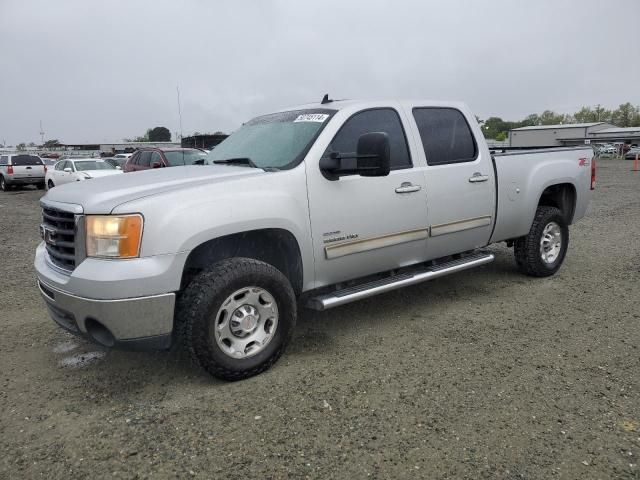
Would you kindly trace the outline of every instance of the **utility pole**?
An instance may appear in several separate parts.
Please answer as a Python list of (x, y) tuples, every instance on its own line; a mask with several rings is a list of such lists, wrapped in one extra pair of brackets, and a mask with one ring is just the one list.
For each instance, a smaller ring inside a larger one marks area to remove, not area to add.
[(183, 135), (182, 120), (181, 109), (180, 96), (179, 87), (177, 84), (176, 88), (177, 92), (178, 111), (179, 115), (180, 133), (180, 140), (182, 140)]
[(40, 119), (40, 133), (39, 131), (41, 138), (41, 145), (44, 145), (44, 136), (45, 132), (43, 130), (42, 122)]

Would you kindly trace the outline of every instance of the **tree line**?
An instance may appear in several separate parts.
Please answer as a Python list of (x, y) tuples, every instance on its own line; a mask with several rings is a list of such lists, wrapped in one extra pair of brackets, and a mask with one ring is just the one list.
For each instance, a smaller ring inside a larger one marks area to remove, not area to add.
[[(125, 142), (171, 142), (171, 133), (169, 129), (165, 127), (154, 127), (156, 128), (151, 128), (146, 131), (145, 135), (132, 138), (126, 138), (122, 140)], [(193, 136), (204, 135), (197, 131), (193, 133)], [(224, 134), (224, 132), (216, 131), (213, 135)]]
[(149, 128), (144, 135), (132, 138), (126, 138), (122, 140), (125, 142), (171, 142), (171, 133), (169, 129), (165, 127), (159, 126), (160, 127)]
[(490, 117), (485, 120), (478, 119), (485, 137), (491, 139), (502, 141), (507, 139), (509, 130), (522, 127), (530, 126), (598, 122), (607, 122), (620, 127), (640, 127), (640, 108), (628, 102), (620, 105), (617, 109), (610, 110), (598, 105), (594, 107), (585, 106), (573, 114), (561, 114), (550, 110), (546, 110), (540, 114), (531, 114), (519, 121), (506, 121), (498, 117)]
[[(123, 142), (133, 142), (137, 143), (144, 142), (170, 142), (172, 137), (169, 129), (162, 126), (147, 129), (144, 135), (131, 138), (124, 138)], [(48, 148), (54, 148), (62, 145), (60, 141), (56, 139), (52, 139), (44, 142), (40, 147)], [(39, 147), (33, 142), (27, 143), (20, 143), (16, 145), (17, 151), (24, 151), (28, 148), (34, 148)], [(212, 135), (225, 135), (225, 133), (221, 131), (217, 131)], [(195, 136), (204, 135), (197, 131), (192, 134)], [(0, 144), (0, 146), (4, 146), (4, 144)]]

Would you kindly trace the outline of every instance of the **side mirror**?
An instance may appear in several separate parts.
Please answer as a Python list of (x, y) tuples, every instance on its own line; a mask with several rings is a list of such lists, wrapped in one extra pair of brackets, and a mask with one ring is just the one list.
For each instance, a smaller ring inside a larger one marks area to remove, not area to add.
[(373, 132), (361, 135), (358, 140), (357, 149), (357, 167), (358, 171), (361, 176), (387, 176), (390, 171), (390, 141), (387, 133), (383, 132)]
[(159, 162), (153, 162), (151, 166), (153, 168), (161, 168), (162, 166), (163, 165)]
[(338, 152), (333, 152), (330, 156), (321, 158), (319, 166), (324, 176), (330, 180), (337, 180), (340, 176), (355, 174), (371, 177), (376, 176), (385, 176), (389, 174), (390, 170), (390, 144), (388, 134), (384, 132), (372, 132), (361, 135), (358, 140), (356, 154), (342, 154)]
[(68, 173), (72, 173), (73, 170), (71, 169), (73, 168), (67, 167), (63, 169), (63, 171)]

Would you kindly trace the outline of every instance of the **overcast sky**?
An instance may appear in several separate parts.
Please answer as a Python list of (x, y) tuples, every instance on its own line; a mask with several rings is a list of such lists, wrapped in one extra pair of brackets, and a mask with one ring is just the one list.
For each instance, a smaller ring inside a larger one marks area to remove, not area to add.
[(492, 115), (513, 120), (548, 109), (570, 114), (584, 105), (602, 104), (610, 108), (627, 101), (640, 105), (640, 0), (510, 0), (354, 1), (340, 0), (304, 1), (106, 0), (0, 0), (0, 139), (10, 144), (40, 140), (39, 121), (43, 122), (46, 139), (55, 138), (67, 143), (116, 141), (143, 134), (148, 127), (165, 126), (173, 132), (180, 131), (175, 85), (180, 87), (184, 133), (231, 131), (248, 118), (287, 106), (321, 99), (325, 92), (336, 98), (418, 98), (466, 101), (482, 119)]

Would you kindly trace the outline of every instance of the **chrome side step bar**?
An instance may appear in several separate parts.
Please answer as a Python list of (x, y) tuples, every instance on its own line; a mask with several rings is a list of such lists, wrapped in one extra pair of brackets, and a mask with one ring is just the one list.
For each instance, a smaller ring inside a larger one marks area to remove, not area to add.
[(421, 271), (417, 271), (395, 275), (391, 277), (373, 281), (336, 291), (309, 298), (306, 304), (307, 308), (321, 311), (340, 306), (358, 300), (371, 297), (375, 295), (437, 278), (492, 262), (495, 258), (493, 253), (479, 252), (428, 267)]

